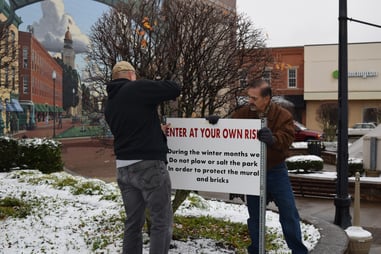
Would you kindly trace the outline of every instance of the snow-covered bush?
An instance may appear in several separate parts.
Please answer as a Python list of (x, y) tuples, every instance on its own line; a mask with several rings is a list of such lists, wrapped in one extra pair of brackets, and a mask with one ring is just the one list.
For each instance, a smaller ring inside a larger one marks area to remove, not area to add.
[(286, 159), (286, 163), (289, 171), (292, 171), (296, 173), (307, 173), (313, 171), (320, 171), (323, 169), (324, 163), (323, 159), (321, 157), (314, 155), (296, 155), (290, 157)]
[(0, 172), (6, 172), (12, 169), (37, 169), (44, 173), (49, 173), (61, 171), (63, 170), (63, 163), (61, 157), (61, 143), (57, 141), (44, 138), (20, 139), (21, 140), (5, 137), (0, 137)]
[(364, 173), (363, 162), (361, 159), (351, 158), (349, 158), (348, 161), (348, 177), (355, 176), (356, 172), (358, 172), (362, 175)]

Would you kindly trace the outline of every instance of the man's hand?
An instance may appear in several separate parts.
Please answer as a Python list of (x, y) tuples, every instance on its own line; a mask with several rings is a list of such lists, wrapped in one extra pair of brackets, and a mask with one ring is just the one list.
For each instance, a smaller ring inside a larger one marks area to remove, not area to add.
[(264, 127), (258, 131), (258, 139), (263, 142), (270, 146), (274, 144), (275, 143), (275, 139), (273, 135), (272, 136), (272, 132), (268, 127)]
[(215, 124), (217, 123), (220, 117), (216, 115), (212, 115), (208, 116), (204, 119), (208, 120), (209, 123), (214, 125)]

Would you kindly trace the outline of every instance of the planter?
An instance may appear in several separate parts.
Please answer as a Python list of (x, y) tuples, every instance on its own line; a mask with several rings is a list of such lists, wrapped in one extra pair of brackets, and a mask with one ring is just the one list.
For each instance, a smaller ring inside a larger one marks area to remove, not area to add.
[(352, 227), (348, 227), (345, 231), (347, 234), (349, 239), (348, 254), (368, 254), (370, 250), (371, 245), (373, 241), (373, 238), (371, 233), (367, 231), (362, 229), (362, 227), (354, 226), (350, 226)]

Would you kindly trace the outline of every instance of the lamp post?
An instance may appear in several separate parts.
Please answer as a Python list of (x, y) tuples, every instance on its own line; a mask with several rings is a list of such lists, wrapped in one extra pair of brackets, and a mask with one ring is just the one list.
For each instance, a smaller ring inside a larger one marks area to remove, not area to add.
[(53, 85), (53, 108), (54, 106), (53, 113), (53, 138), (55, 138), (55, 127), (56, 115), (55, 98), (55, 86), (56, 76), (56, 72), (54, 69), (52, 73)]
[(72, 91), (73, 96), (72, 99), (72, 115), (74, 115), (75, 100), (75, 88), (73, 88)]
[(0, 97), (0, 136), (3, 136), (4, 134), (4, 122), (2, 118), (2, 111), (3, 109), (2, 104), (2, 100)]
[(338, 112), (339, 117), (338, 126), (338, 151), (337, 172), (336, 195), (334, 201), (336, 208), (334, 223), (344, 229), (351, 226), (351, 221), (350, 208), (351, 200), (348, 194), (348, 58), (347, 53), (348, 49), (347, 42), (347, 0), (340, 0), (339, 3), (339, 73), (338, 100), (339, 105)]

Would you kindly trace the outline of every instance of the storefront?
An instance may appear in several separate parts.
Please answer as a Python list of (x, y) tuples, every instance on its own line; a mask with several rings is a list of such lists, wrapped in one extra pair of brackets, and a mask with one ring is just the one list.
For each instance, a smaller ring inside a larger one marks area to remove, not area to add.
[[(350, 126), (358, 122), (379, 122), (381, 105), (381, 43), (356, 43), (348, 45), (348, 124)], [(316, 113), (320, 106), (325, 103), (337, 103), (338, 99), (338, 44), (331, 44), (329, 45), (309, 45), (305, 46), (305, 66), (304, 99), (306, 102), (306, 120), (307, 126), (312, 129), (322, 129), (316, 118)]]

